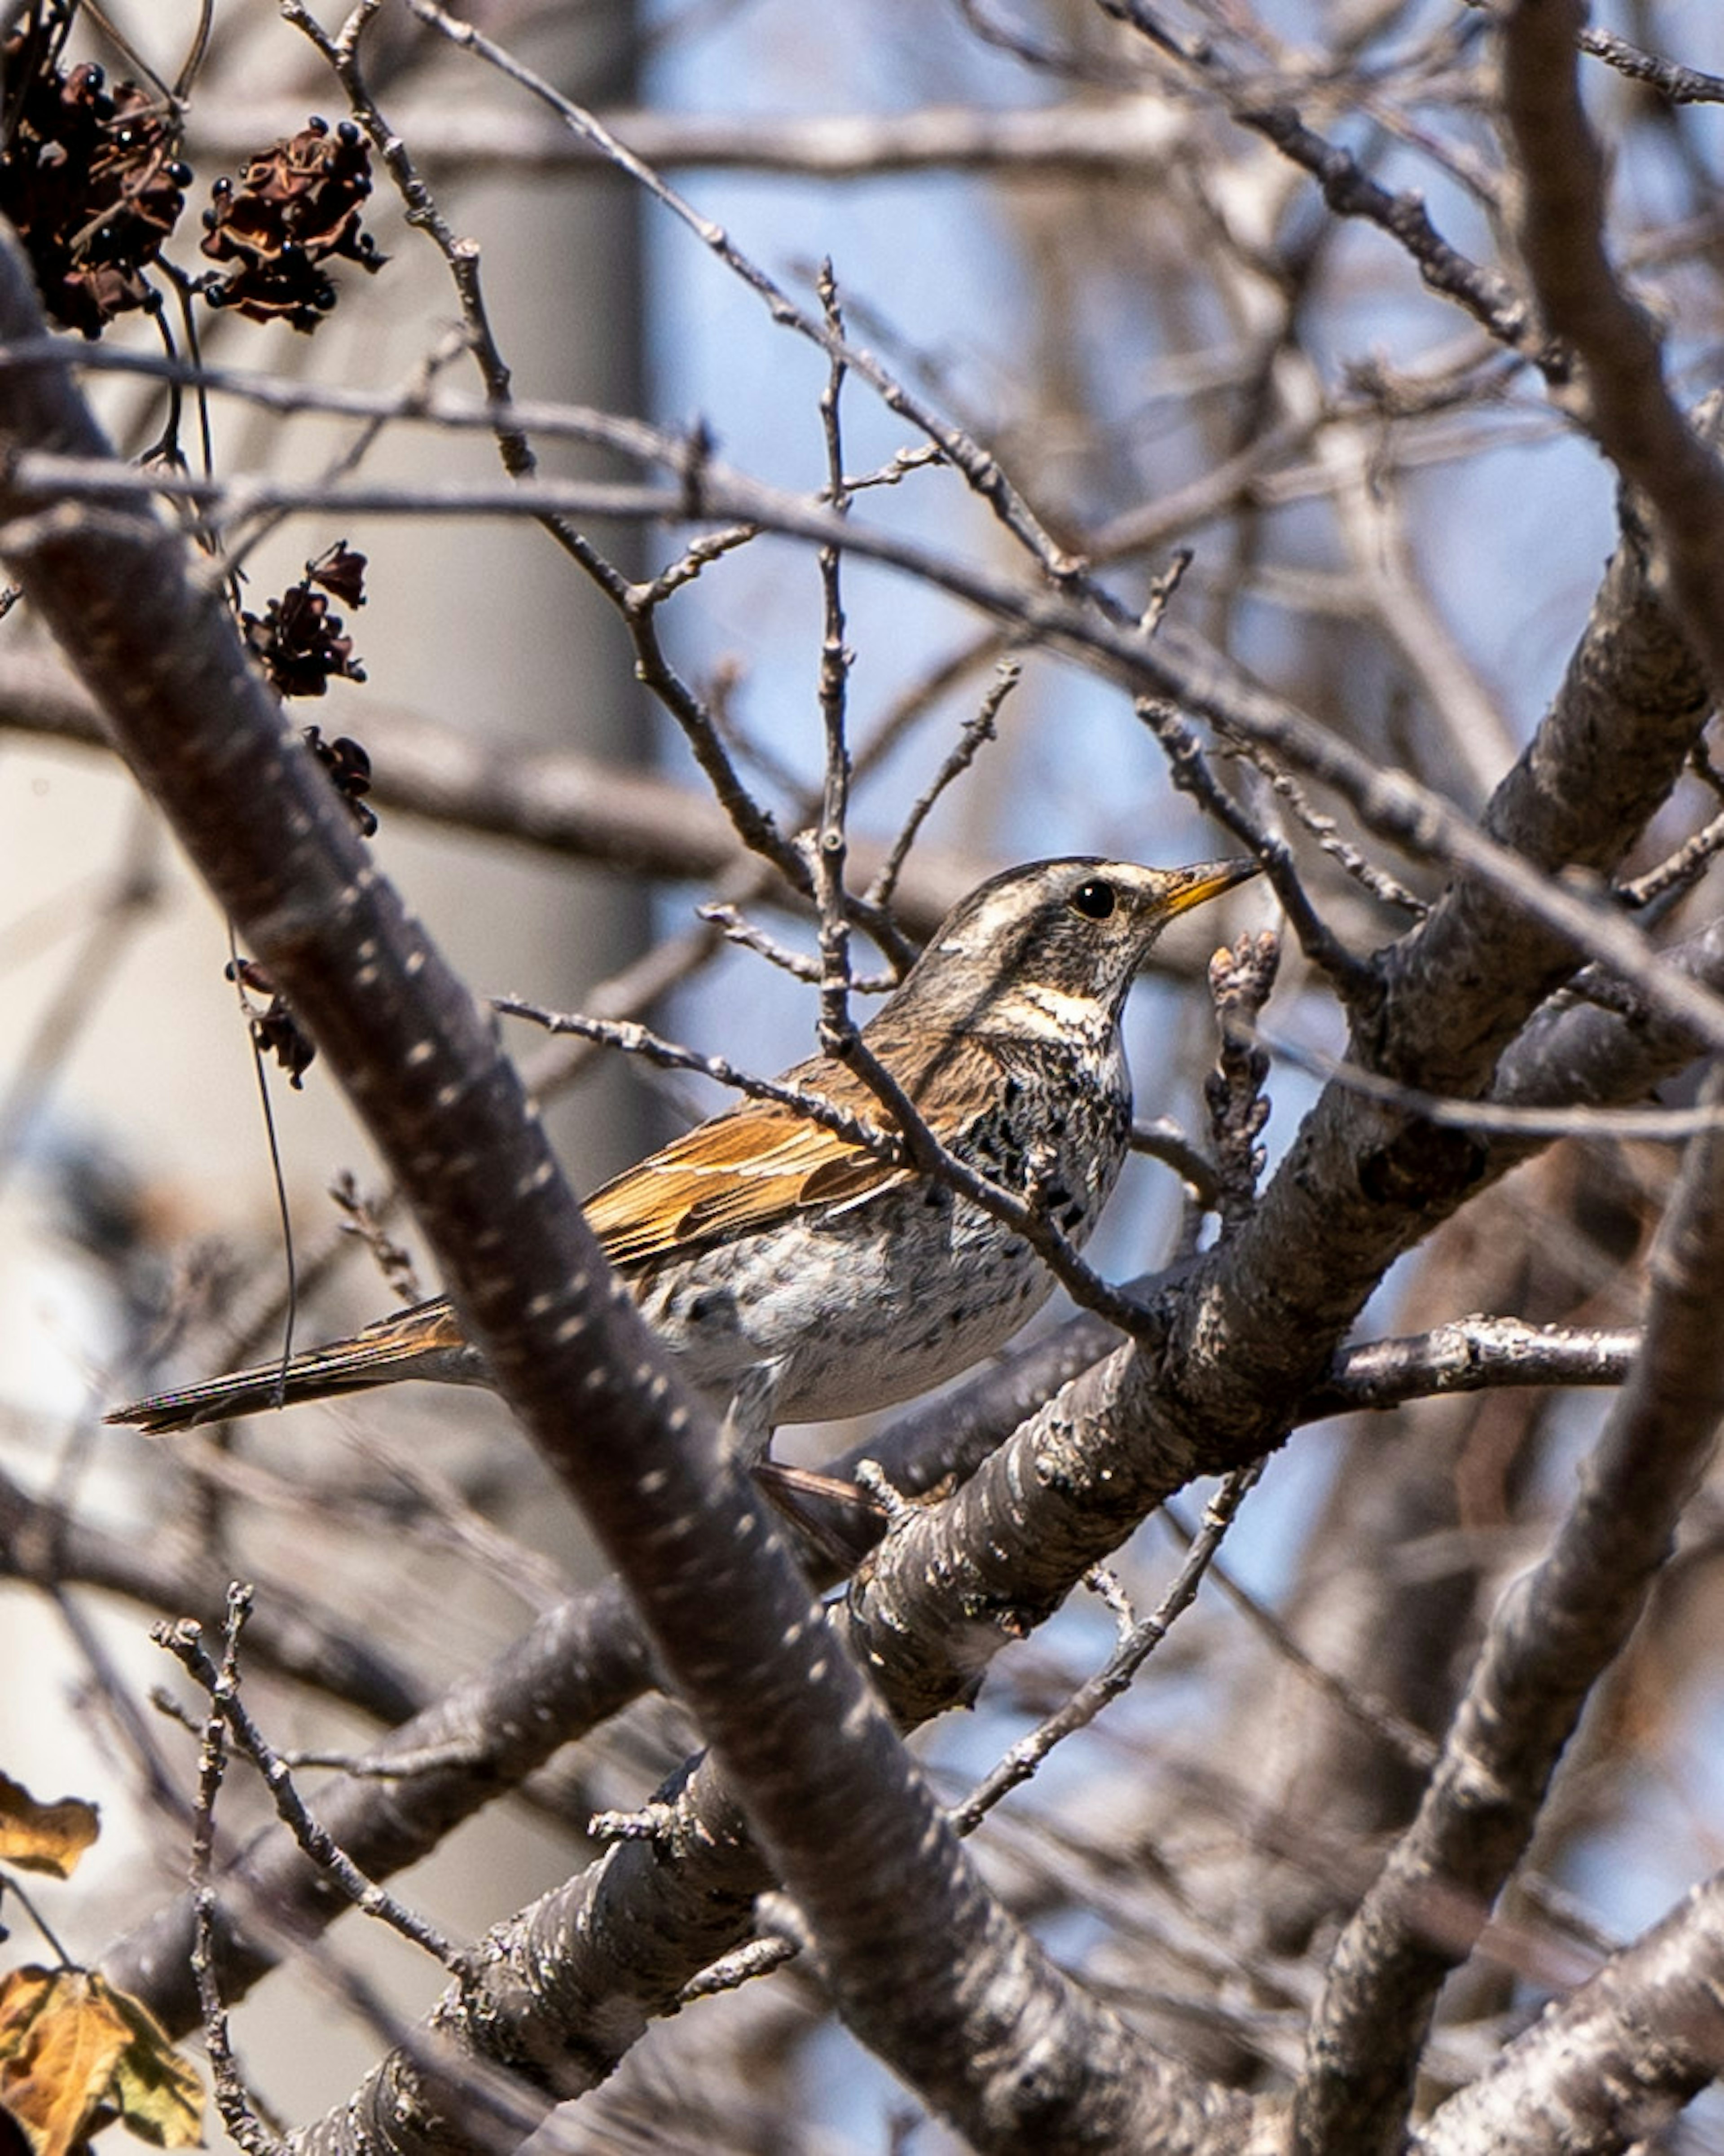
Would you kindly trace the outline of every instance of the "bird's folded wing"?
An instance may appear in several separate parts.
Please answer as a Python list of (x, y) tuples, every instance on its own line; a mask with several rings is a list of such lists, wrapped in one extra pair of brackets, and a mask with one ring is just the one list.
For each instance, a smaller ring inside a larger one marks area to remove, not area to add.
[(639, 1262), (702, 1243), (766, 1229), (799, 1211), (856, 1202), (904, 1180), (908, 1171), (853, 1145), (820, 1125), (773, 1102), (753, 1103), (702, 1125), (593, 1193), (584, 1204), (587, 1218), (613, 1264)]

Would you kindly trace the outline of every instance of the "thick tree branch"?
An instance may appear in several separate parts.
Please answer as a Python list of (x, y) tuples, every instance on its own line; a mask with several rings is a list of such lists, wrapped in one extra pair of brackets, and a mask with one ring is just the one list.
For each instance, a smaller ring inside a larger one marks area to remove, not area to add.
[(1309, 1394), (1301, 1407), (1301, 1423), (1325, 1414), (1387, 1410), (1415, 1399), (1440, 1398), (1512, 1385), (1616, 1385), (1624, 1382), (1639, 1345), (1639, 1332), (1530, 1325), (1514, 1318), (1472, 1315), (1413, 1336), (1373, 1341), (1340, 1351), (1326, 1384)]
[(1569, 1998), (1551, 2007), (1471, 2084), (1443, 2104), (1414, 2139), (1424, 2156), (1618, 2156), (1629, 2146), (1651, 2145), (1660, 2129), (1724, 2069), (1724, 1875), (1716, 1875), (1695, 1887), (1650, 1933), (1613, 1958)]
[[(1582, 1489), (1546, 1558), (1509, 1590), (1493, 1621), (1417, 1816), (1340, 1941), (1313, 2026), (1296, 2110), (1299, 2148), (1314, 2152), (1343, 2145), (1369, 2156), (1398, 2147), (1420, 2050), (1439, 1984), (1465, 1954), (1530, 1836), (1552, 1773), (1596, 1680), (1621, 1649), (1673, 1544), (1676, 1524), (1709, 1460), (1724, 1408), (1724, 1361), (1717, 1353), (1717, 1313), (1724, 1296), (1724, 1134), (1714, 1130), (1692, 1140), (1650, 1260), (1651, 1291), (1640, 1353), (1583, 1475)], [(1724, 1081), (1714, 1077), (1706, 1098), (1724, 1101)]]
[[(1127, 99), (988, 110), (964, 105), (926, 106), (901, 112), (832, 113), (811, 116), (703, 114), (641, 108), (598, 116), (603, 127), (659, 171), (729, 170), (838, 180), (942, 170), (1076, 177), (1126, 177), (1160, 174), (1190, 131), (1191, 116), (1175, 104), (1139, 94)], [(473, 169), (604, 175), (613, 168), (599, 150), (548, 114), (485, 105), (464, 96), (406, 97), (392, 105), (392, 121), (427, 170), (440, 175)], [(261, 140), (291, 136), (304, 125), (304, 105), (286, 101), (245, 104), (226, 99), (197, 105), (188, 139), (187, 153), (231, 166), (252, 154)]]
[[(213, 1586), (208, 1569), (164, 1537), (141, 1537), (105, 1529), (67, 1511), (51, 1497), (30, 1495), (8, 1476), (0, 1473), (0, 1577), (54, 1589), (80, 1585), (126, 1598), (152, 1609), (191, 1614), (217, 1631), (223, 1620), (223, 1594)], [(282, 1581), (270, 1581), (247, 1641), (258, 1666), (310, 1686), (383, 1722), (401, 1722), (423, 1705), (425, 1686), (379, 1646), (319, 1609), (304, 1594)]]

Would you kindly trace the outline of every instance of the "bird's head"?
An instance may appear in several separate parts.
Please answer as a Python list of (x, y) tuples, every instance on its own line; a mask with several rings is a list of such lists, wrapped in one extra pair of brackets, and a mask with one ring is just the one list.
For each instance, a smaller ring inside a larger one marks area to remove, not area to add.
[(936, 1031), (1055, 1032), (1064, 1036), (1117, 1021), (1131, 981), (1169, 921), (1257, 874), (1260, 864), (1249, 860), (1217, 860), (1168, 870), (1100, 858), (1076, 857), (1035, 862), (1007, 870), (972, 891), (944, 921), (892, 999), (894, 1015)]

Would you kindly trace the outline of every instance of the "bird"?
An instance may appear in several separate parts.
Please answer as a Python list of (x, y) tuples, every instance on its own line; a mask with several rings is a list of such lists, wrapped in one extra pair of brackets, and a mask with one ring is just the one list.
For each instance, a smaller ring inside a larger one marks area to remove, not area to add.
[[(1053, 1291), (1054, 1276), (1022, 1236), (897, 1151), (890, 1159), (774, 1098), (750, 1097), (695, 1127), (593, 1191), (585, 1217), (649, 1322), (752, 1464), (764, 1458), (777, 1426), (873, 1412), (926, 1391), (998, 1350)], [(1258, 873), (1255, 860), (1215, 860), (1172, 870), (1082, 855), (1031, 862), (995, 875), (957, 903), (859, 1036), (950, 1153), (1003, 1189), (1033, 1204), (1081, 1249), (1114, 1186), (1129, 1145), (1132, 1095), (1120, 1024), (1129, 988), (1167, 923)], [(490, 1374), (447, 1296), (405, 1308), (331, 1344), (115, 1408), (104, 1419), (157, 1435), (405, 1380), (488, 1384)], [(892, 1122), (864, 1075), (837, 1056), (818, 1055), (794, 1065), (783, 1080), (883, 1130)]]

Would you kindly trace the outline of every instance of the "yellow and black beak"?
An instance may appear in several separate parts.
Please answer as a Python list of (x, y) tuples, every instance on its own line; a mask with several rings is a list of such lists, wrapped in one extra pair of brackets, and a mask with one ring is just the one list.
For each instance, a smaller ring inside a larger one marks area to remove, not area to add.
[(1261, 865), (1254, 859), (1238, 859), (1202, 863), (1177, 870), (1157, 872), (1161, 887), (1154, 901), (1157, 912), (1163, 923), (1260, 874)]

